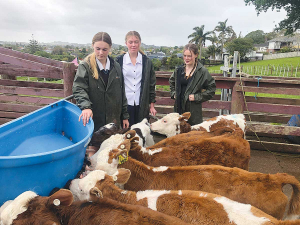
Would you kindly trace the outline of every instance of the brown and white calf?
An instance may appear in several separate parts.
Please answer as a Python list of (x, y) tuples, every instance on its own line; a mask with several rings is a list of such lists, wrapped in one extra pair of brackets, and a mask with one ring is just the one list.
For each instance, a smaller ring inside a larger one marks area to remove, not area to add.
[(240, 127), (245, 133), (245, 129), (246, 123), (245, 117), (243, 114), (239, 114), (223, 115), (211, 118), (199, 124), (192, 126), (187, 122), (191, 114), (187, 112), (181, 115), (177, 113), (172, 113), (168, 114), (159, 120), (155, 122), (150, 125), (152, 131), (165, 135), (169, 137), (182, 133), (186, 133), (192, 130), (206, 131), (210, 132), (220, 127), (229, 127), (233, 128)]
[(214, 165), (183, 166), (181, 167), (151, 167), (128, 156), (128, 160), (117, 167), (131, 170), (131, 175), (128, 181), (124, 186), (124, 190), (139, 191), (152, 189), (159, 190), (192, 190), (203, 191), (221, 195), (230, 199), (241, 203), (250, 204), (272, 216), (278, 219), (282, 219), (288, 202), (287, 196), (283, 193), (282, 188), (285, 184), (291, 184), (293, 191), (291, 198), (287, 215), (290, 219), (300, 215), (300, 183), (295, 177), (284, 173), (270, 174), (266, 174), (255, 172), (250, 172), (237, 168), (232, 168)]
[(183, 221), (175, 217), (172, 217), (159, 212), (155, 212), (145, 207), (121, 203), (107, 198), (100, 199), (96, 202), (81, 201), (73, 202), (73, 194), (68, 190), (61, 189), (49, 197), (42, 197), (31, 191), (26, 192), (17, 197), (13, 202), (4, 209), (1, 215), (1, 225), (85, 225), (90, 224), (105, 225), (109, 224), (114, 225), (124, 225), (122, 224), (138, 225), (142, 224), (149, 225), (168, 225), (173, 224), (177, 225), (188, 224)]
[[(173, 146), (177, 146), (191, 142), (199, 139), (200, 138), (207, 137), (222, 136), (220, 135), (229, 136), (233, 136), (237, 138), (244, 138), (244, 132), (239, 128), (235, 128), (235, 129), (228, 127), (220, 127), (210, 132), (204, 131), (191, 131), (187, 133), (181, 133), (181, 134), (166, 138), (151, 146), (146, 149), (154, 149), (164, 147)], [(131, 148), (134, 149), (134, 147)]]
[(120, 169), (118, 173), (113, 176), (109, 176), (103, 171), (94, 171), (84, 178), (75, 180), (71, 183), (70, 189), (76, 198), (81, 199), (90, 200), (96, 202), (103, 197), (107, 197), (128, 204), (132, 204), (144, 206), (156, 211), (162, 212), (168, 215), (177, 217), (188, 223), (194, 224), (243, 225), (268, 225), (281, 224), (292, 225), (299, 224), (300, 220), (296, 221), (280, 221), (276, 219), (256, 208), (248, 204), (239, 203), (222, 196), (204, 192), (180, 190), (179, 191), (159, 190), (150, 190), (135, 192), (129, 191), (125, 191), (117, 187), (113, 182), (124, 183), (130, 175), (130, 171), (125, 169)]
[[(99, 158), (97, 169), (104, 170), (108, 175), (112, 175), (117, 172), (119, 167), (131, 170), (131, 175), (124, 187), (125, 190), (140, 191), (152, 189), (159, 190), (165, 189), (168, 190), (192, 190), (203, 191), (218, 194), (242, 203), (250, 204), (275, 217), (282, 220), (288, 202), (288, 198), (282, 191), (282, 187), (286, 184), (290, 184), (293, 188), (293, 193), (290, 201), (288, 214), (289, 218), (300, 215), (300, 183), (295, 177), (284, 173), (272, 174), (266, 174), (255, 172), (250, 172), (237, 168), (232, 168), (214, 165), (183, 166), (181, 167), (165, 167), (167, 166), (155, 167), (149, 166), (130, 157), (123, 164), (114, 163), (113, 156)], [(110, 161), (105, 159), (110, 157)]]
[[(160, 147), (136, 148), (132, 148), (128, 155), (151, 166), (176, 166), (199, 165), (210, 165), (212, 164), (230, 167), (236, 167), (247, 170), (249, 165), (250, 155), (250, 146), (248, 141), (236, 135), (225, 134), (218, 136), (212, 136), (214, 137), (197, 135), (196, 137), (191, 136), (191, 140), (186, 141), (187, 134), (177, 134), (175, 139), (177, 144), (171, 144), (165, 147)], [(160, 146), (159, 142), (156, 146)], [(162, 141), (166, 143), (166, 140)]]

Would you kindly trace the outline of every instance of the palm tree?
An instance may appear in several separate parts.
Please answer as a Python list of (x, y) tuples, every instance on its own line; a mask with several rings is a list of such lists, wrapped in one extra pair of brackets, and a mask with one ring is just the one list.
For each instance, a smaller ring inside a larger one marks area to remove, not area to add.
[(200, 26), (202, 27), (195, 27), (192, 29), (196, 32), (194, 32), (187, 37), (189, 38), (193, 38), (188, 42), (190, 43), (194, 43), (199, 46), (200, 52), (200, 58), (201, 60), (202, 51), (202, 47), (205, 46), (205, 41), (208, 40), (209, 35), (212, 33), (211, 31), (204, 33), (204, 25)]
[(219, 25), (216, 26), (214, 30), (218, 32), (220, 32), (219, 36), (221, 40), (221, 53), (223, 53), (223, 48), (225, 41), (226, 36), (228, 35), (230, 36), (231, 34), (235, 34), (233, 30), (232, 26), (227, 26), (226, 24), (228, 20), (227, 18), (224, 22), (218, 22)]
[(217, 37), (215, 32), (212, 32), (212, 34), (209, 38), (208, 36), (208, 40), (212, 42), (212, 45), (216, 46), (214, 45), (218, 43), (219, 43), (219, 38)]

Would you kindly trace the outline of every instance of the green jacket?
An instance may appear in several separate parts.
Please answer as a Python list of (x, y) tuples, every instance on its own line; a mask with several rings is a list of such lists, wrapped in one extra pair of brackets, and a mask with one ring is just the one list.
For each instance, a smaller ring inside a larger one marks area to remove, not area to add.
[(118, 125), (122, 125), (122, 120), (128, 119), (129, 115), (127, 111), (127, 100), (125, 95), (125, 91), (124, 82), (121, 70), (120, 65), (110, 58), (110, 62), (111, 64), (107, 86), (106, 88), (102, 78), (99, 73), (98, 81), (94, 77), (93, 79), (92, 71), (89, 65), (86, 61), (82, 62), (78, 67), (76, 75), (74, 80), (73, 87), (73, 93), (76, 100), (77, 104), (81, 110), (89, 108), (93, 110), (93, 119), (95, 124), (94, 129), (96, 132), (100, 127), (112, 122), (116, 122)]
[[(138, 115), (139, 121), (141, 121), (145, 118), (149, 118), (150, 105), (148, 104), (153, 103), (155, 103), (156, 93), (155, 91), (156, 79), (154, 68), (152, 64), (152, 62), (146, 55), (142, 54), (142, 62), (143, 66), (142, 70), (141, 89), (140, 95), (139, 116)], [(122, 69), (123, 63), (123, 56), (125, 55), (119, 55), (116, 59), (116, 60), (120, 65)]]
[[(179, 102), (180, 100), (181, 88), (180, 77), (179, 75), (184, 73), (184, 67), (182, 66), (177, 67), (171, 76), (169, 80), (171, 92), (171, 97), (176, 99), (174, 107), (174, 111), (180, 113), (187, 112), (191, 112), (191, 116), (188, 122), (192, 125), (198, 124), (203, 121), (202, 114), (202, 102), (208, 101), (214, 96), (216, 88), (215, 80), (209, 73), (207, 69), (198, 61), (197, 67), (191, 79), (192, 79), (188, 84), (186, 90), (184, 94), (184, 98), (183, 103)], [(189, 101), (189, 95), (194, 94), (195, 101)]]

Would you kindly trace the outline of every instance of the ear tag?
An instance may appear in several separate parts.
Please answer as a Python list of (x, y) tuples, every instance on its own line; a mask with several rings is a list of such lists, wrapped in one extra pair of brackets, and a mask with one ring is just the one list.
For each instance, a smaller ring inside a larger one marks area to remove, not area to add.
[(129, 140), (131, 137), (131, 136), (132, 135), (128, 134), (126, 135)]
[(121, 145), (120, 146), (121, 149), (125, 149), (125, 145), (123, 144)]
[(55, 206), (59, 206), (60, 204), (60, 200), (58, 199), (54, 199), (53, 203)]
[(128, 160), (128, 151), (127, 151), (125, 159), (122, 155), (117, 156), (119, 157), (118, 158), (119, 164), (122, 164)]
[(113, 181), (117, 181), (117, 179), (118, 179), (116, 175), (113, 176)]

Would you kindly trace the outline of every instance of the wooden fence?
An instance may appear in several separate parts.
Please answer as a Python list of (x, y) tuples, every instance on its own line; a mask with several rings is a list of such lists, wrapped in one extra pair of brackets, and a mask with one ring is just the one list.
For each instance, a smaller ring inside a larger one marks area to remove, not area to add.
[[(0, 74), (5, 77), (9, 77), (12, 79), (0, 79), (0, 124), (5, 123), (35, 110), (43, 106), (54, 102), (61, 98), (66, 97), (72, 94), (72, 85), (75, 74), (75, 65), (72, 63), (61, 62), (16, 51), (0, 47)], [(63, 79), (64, 84), (47, 83), (41, 82), (19, 81), (14, 78), (18, 76), (22, 76), (57, 79)]]
[[(300, 100), (294, 99), (259, 97), (259, 93), (279, 94), (290, 95), (300, 95), (300, 79), (294, 78), (264, 77), (258, 80), (256, 76), (237, 78), (224, 77), (220, 74), (212, 74), (216, 81), (217, 88), (232, 89), (232, 102), (220, 101), (220, 95), (215, 95), (212, 100), (203, 103), (203, 117), (210, 118), (219, 115), (220, 109), (230, 110), (230, 113), (244, 113), (247, 119), (247, 137), (253, 149), (263, 149), (267, 148), (272, 151), (296, 153), (300, 153), (300, 146), (296, 144), (290, 144), (286, 143), (284, 138), (289, 135), (300, 136), (300, 127), (291, 127), (286, 125), (293, 114), (300, 114)], [(157, 111), (164, 114), (172, 112), (173, 108), (174, 100), (170, 99), (170, 93), (163, 91), (157, 91)], [(169, 85), (168, 80), (171, 74), (166, 72), (157, 72), (157, 85)], [(256, 133), (265, 140), (271, 136), (270, 140), (260, 142), (254, 135)], [(254, 95), (244, 97), (244, 92), (252, 93)], [(281, 142), (273, 142), (276, 138)]]
[[(259, 97), (259, 93), (283, 94), (294, 95), (300, 95), (300, 79), (293, 78), (264, 77), (258, 80), (257, 77), (237, 78), (224, 77), (220, 74), (212, 74), (215, 78), (218, 89), (224, 88), (232, 90), (232, 102), (220, 101), (220, 95), (215, 95), (213, 99), (207, 102), (203, 103), (203, 116), (207, 118), (213, 117), (219, 115), (220, 109), (230, 110), (231, 113), (244, 113), (247, 117), (247, 136), (253, 149), (264, 149), (257, 139), (251, 137), (256, 131), (259, 136), (276, 137), (284, 137), (288, 135), (300, 136), (300, 128), (284, 126), (293, 114), (299, 114), (300, 110), (300, 100), (290, 99), (271, 98)], [(9, 79), (0, 79), (0, 124), (7, 122), (33, 111), (43, 106), (54, 102), (61, 98), (66, 97), (72, 94), (72, 85), (74, 78), (76, 66), (72, 63), (66, 63), (40, 57), (3, 48), (0, 47), (0, 74), (14, 77), (19, 76), (23, 76), (58, 79), (63, 79), (63, 84), (13, 80)], [(156, 107), (159, 114), (162, 115), (173, 111), (174, 100), (170, 99), (170, 93), (165, 91), (157, 91), (157, 100)], [(278, 143), (263, 141), (263, 144), (273, 151), (281, 151), (299, 153), (300, 151), (299, 146), (294, 144)], [(171, 72), (156, 72), (157, 80), (157, 85), (169, 85), (168, 81)], [(258, 93), (258, 97), (249, 97), (244, 98), (243, 92)], [(274, 125), (276, 123), (283, 125)]]

